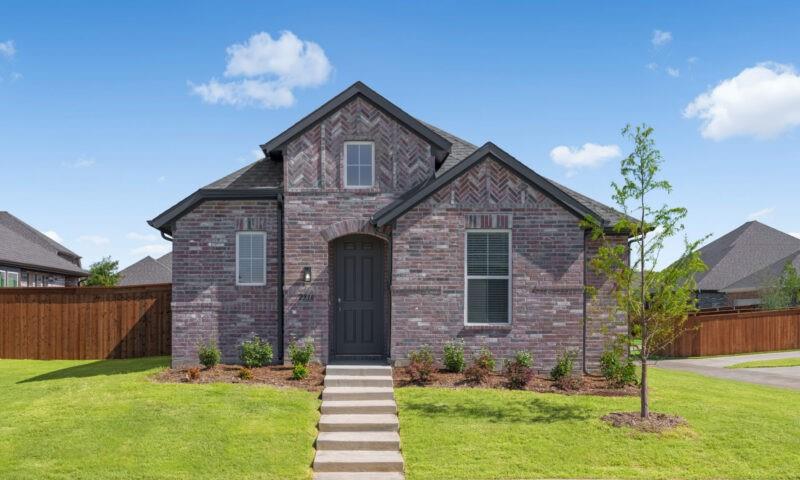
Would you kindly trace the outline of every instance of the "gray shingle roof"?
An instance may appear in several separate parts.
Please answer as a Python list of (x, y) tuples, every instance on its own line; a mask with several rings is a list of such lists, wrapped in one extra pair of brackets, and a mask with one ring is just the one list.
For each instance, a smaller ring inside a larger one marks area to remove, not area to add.
[(282, 183), (283, 167), (281, 163), (270, 159), (263, 158), (246, 166), (207, 185), (204, 189), (232, 189), (255, 188), (278, 188)]
[(800, 250), (797, 252), (793, 253), (754, 273), (724, 288), (723, 291), (729, 293), (739, 291), (756, 291), (768, 286), (781, 276), (786, 263), (791, 263), (798, 272), (800, 272)]
[(171, 258), (171, 252), (156, 260), (149, 256), (142, 259), (120, 271), (120, 280), (118, 285), (124, 286), (166, 283), (171, 283), (172, 279)]
[(708, 267), (707, 271), (696, 276), (699, 290), (714, 291), (724, 291), (730, 288), (742, 289), (747, 285), (759, 289), (764, 279), (763, 275), (777, 268), (779, 272), (786, 260), (800, 250), (800, 239), (756, 221), (750, 221), (704, 246), (699, 250), (701, 257)]
[(5, 211), (0, 211), (0, 262), (28, 268), (79, 276), (87, 276), (88, 272), (80, 267), (80, 257), (72, 251)]

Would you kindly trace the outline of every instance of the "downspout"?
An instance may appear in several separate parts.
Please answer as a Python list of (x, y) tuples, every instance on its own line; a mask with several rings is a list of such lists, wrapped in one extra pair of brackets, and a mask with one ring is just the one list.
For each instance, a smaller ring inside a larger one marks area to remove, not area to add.
[(284, 271), (284, 229), (283, 225), (284, 219), (284, 208), (283, 195), (279, 193), (277, 197), (278, 217), (278, 243), (279, 247), (278, 262), (278, 352), (277, 358), (279, 358), (281, 363), (284, 363)]
[(588, 332), (587, 323), (588, 319), (587, 312), (587, 265), (588, 261), (587, 250), (587, 243), (588, 231), (584, 229), (583, 254), (583, 322), (582, 355), (582, 359), (583, 373), (588, 375), (586, 350), (587, 346), (587, 338)]

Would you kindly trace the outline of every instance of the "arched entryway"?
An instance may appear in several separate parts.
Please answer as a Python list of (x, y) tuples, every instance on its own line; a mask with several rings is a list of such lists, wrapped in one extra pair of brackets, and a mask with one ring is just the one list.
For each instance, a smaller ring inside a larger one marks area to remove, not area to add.
[(331, 302), (332, 318), (330, 347), (331, 361), (382, 359), (386, 358), (386, 292), (385, 269), (386, 241), (375, 236), (362, 234), (354, 234), (335, 239), (329, 245), (332, 277)]

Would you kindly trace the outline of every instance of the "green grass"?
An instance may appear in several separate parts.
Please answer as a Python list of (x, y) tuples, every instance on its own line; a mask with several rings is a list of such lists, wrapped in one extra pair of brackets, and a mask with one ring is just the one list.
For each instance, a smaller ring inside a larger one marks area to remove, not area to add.
[(739, 368), (758, 368), (781, 367), (791, 367), (800, 366), (800, 357), (789, 357), (791, 358), (786, 358), (767, 360), (763, 360), (743, 362), (728, 366), (726, 368), (736, 369)]
[(415, 388), (402, 388), (397, 391), (400, 413), (401, 435), (408, 479), (624, 478), (673, 479), (749, 478), (756, 479), (799, 478), (800, 469), (800, 392), (705, 377), (689, 373), (657, 369), (651, 369), (652, 410), (682, 415), (691, 427), (664, 434), (644, 434), (607, 425), (599, 419), (610, 411), (637, 411), (639, 398), (612, 398), (562, 395), (500, 390)]
[(147, 358), (131, 360), (88, 361), (50, 361), (0, 360), (0, 477), (19, 479), (285, 479), (310, 478), (318, 405), (317, 394), (299, 390), (227, 384), (160, 384), (151, 382), (147, 377), (168, 365), (168, 358)]

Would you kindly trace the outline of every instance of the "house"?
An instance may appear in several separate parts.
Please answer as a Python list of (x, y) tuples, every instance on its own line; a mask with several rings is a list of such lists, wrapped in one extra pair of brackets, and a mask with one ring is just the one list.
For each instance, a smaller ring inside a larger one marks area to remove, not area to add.
[(142, 285), (168, 283), (172, 283), (172, 252), (155, 259), (149, 255), (129, 266), (119, 272), (120, 278), (118, 284), (120, 286)]
[(8, 212), (0, 210), (0, 287), (54, 287), (77, 286), (81, 278), (88, 277), (88, 272), (81, 267), (81, 257), (72, 251), (33, 228)]
[(701, 309), (706, 308), (736, 307), (756, 305), (760, 304), (760, 293), (763, 288), (779, 277), (786, 263), (792, 263), (800, 271), (800, 239), (756, 221), (750, 221), (704, 246), (698, 251), (709, 269), (696, 276), (698, 291), (698, 304)]
[[(523, 349), (532, 351), (540, 368), (549, 368), (564, 349), (575, 350), (583, 367), (593, 368), (609, 338), (628, 329), (624, 317), (610, 314), (610, 283), (590, 272), (586, 262), (600, 247), (578, 223), (589, 216), (610, 227), (621, 213), (543, 177), (491, 142), (478, 147), (413, 117), (359, 81), (260, 147), (264, 158), (198, 190), (148, 222), (173, 241), (173, 364), (197, 363), (196, 345), (209, 339), (217, 341), (226, 361), (236, 360), (240, 343), (254, 333), (272, 342), (279, 360), (292, 339), (312, 338), (321, 362), (370, 359), (403, 362), (413, 350), (428, 344), (438, 356), (445, 341), (462, 338), (470, 354), (485, 345), (500, 359)], [(590, 299), (586, 294), (586, 285), (597, 287), (599, 295)], [(626, 235), (617, 235), (613, 241), (626, 242)]]

